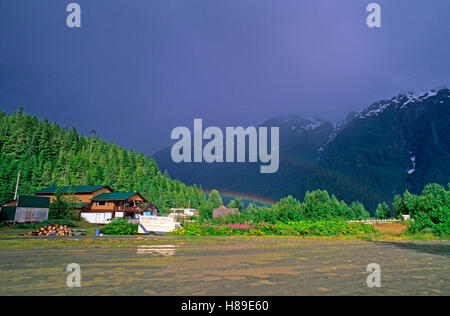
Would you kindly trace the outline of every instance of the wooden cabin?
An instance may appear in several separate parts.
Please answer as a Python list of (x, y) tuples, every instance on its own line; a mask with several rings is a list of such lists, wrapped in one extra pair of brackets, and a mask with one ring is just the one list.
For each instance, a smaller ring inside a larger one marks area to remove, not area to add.
[(115, 192), (108, 186), (98, 185), (92, 186), (49, 187), (35, 192), (36, 195), (48, 197), (53, 201), (56, 197), (56, 192), (61, 192), (74, 195), (76, 199), (76, 207), (80, 212), (80, 216), (90, 223), (105, 224), (116, 218), (136, 219), (138, 215), (147, 214), (153, 214), (157, 213), (157, 209), (152, 205), (138, 192)]
[(33, 194), (40, 196), (49, 197), (53, 202), (56, 198), (56, 194), (58, 190), (63, 193), (70, 194), (74, 194), (77, 203), (90, 203), (92, 198), (99, 195), (103, 193), (109, 193), (114, 192), (109, 186), (103, 185), (90, 185), (88, 186), (64, 186), (60, 187), (54, 186), (48, 187), (35, 192)]
[(104, 193), (92, 198), (89, 205), (83, 206), (80, 215), (88, 221), (92, 223), (104, 224), (115, 218), (137, 219), (138, 215), (142, 215), (146, 212), (155, 212), (157, 208), (148, 205), (148, 201), (138, 192), (113, 192), (111, 193)]

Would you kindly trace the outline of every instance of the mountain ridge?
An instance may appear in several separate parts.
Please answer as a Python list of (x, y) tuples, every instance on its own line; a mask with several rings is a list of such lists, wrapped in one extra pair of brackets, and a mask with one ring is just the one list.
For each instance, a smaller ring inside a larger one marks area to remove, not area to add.
[(296, 116), (274, 117), (259, 126), (278, 126), (280, 130), (280, 167), (278, 173), (271, 175), (260, 175), (255, 164), (175, 164), (170, 161), (170, 148), (157, 153), (154, 157), (161, 169), (166, 170), (174, 177), (190, 184), (195, 183), (205, 188), (236, 192), (255, 195), (259, 194), (276, 200), (289, 194), (302, 199), (306, 190), (325, 189), (346, 201), (360, 200), (373, 211), (378, 202), (391, 201), (394, 195), (407, 189), (417, 193), (426, 183), (435, 182), (446, 184), (450, 179), (449, 167), (450, 163), (450, 107), (450, 95), (448, 87), (415, 93), (399, 94), (388, 100), (381, 100), (358, 112), (353, 112), (347, 115), (346, 119), (335, 124), (325, 120), (310, 120)]

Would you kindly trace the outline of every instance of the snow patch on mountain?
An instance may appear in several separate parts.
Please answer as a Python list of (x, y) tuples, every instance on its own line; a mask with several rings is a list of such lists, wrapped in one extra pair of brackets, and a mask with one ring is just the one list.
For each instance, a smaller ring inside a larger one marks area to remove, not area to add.
[(391, 103), (388, 101), (382, 101), (379, 103), (377, 103), (373, 105), (366, 110), (362, 112), (361, 113), (359, 116), (361, 118), (367, 118), (372, 116), (376, 116), (384, 112), (392, 103)]
[[(410, 175), (415, 172), (416, 168), (416, 158), (414, 155), (410, 157), (411, 162), (412, 164), (412, 168), (407, 171), (409, 175)], [(409, 153), (412, 154), (412, 152)]]
[(408, 105), (413, 103), (422, 102), (428, 99), (437, 95), (443, 89), (434, 89), (432, 90), (424, 91), (416, 93), (410, 92), (407, 95), (401, 94), (389, 100), (385, 100), (375, 103), (368, 108), (359, 113), (357, 116), (358, 117), (363, 119), (379, 115), (392, 106), (395, 106), (395, 109), (405, 109)]
[[(388, 100), (383, 100), (373, 104), (359, 113), (351, 113), (345, 120), (341, 121), (336, 124), (334, 132), (330, 134), (328, 141), (323, 146), (319, 148), (319, 153), (323, 152), (325, 149), (349, 123), (356, 119), (366, 119), (366, 118), (378, 116), (389, 108), (400, 109), (405, 109), (411, 104), (424, 101), (439, 94), (444, 98), (446, 93), (448, 98), (450, 98), (450, 90), (447, 88), (441, 88), (415, 93), (411, 92), (407, 94), (401, 94)], [(408, 174), (412, 174), (415, 170), (415, 156), (411, 156), (411, 160), (413, 164), (413, 168), (408, 170)], [(438, 102), (441, 104), (445, 103), (442, 99)]]
[(302, 126), (302, 128), (308, 131), (313, 131), (317, 129), (319, 127), (323, 125), (323, 122), (319, 121), (314, 121), (309, 124)]
[(284, 121), (289, 129), (293, 131), (297, 130), (299, 134), (306, 131), (309, 132), (314, 131), (325, 123), (324, 121), (317, 120), (297, 119), (292, 118), (290, 119), (285, 119)]
[(419, 93), (408, 93), (406, 102), (404, 102), (402, 106), (400, 106), (401, 109), (405, 108), (408, 104), (418, 102), (420, 101), (421, 102), (429, 98), (437, 95), (438, 93), (438, 91), (434, 90), (429, 90), (431, 91), (427, 91)]

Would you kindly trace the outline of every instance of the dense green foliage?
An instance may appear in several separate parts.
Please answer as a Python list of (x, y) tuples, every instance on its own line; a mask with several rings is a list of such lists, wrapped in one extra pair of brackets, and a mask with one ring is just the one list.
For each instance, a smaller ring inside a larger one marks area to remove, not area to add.
[(50, 205), (48, 218), (51, 220), (77, 220), (79, 215), (74, 211), (74, 207), (76, 199), (73, 194), (67, 194), (60, 192), (62, 191), (57, 191), (55, 195), (55, 199)]
[(274, 224), (280, 222), (287, 223), (291, 222), (304, 221), (337, 220), (344, 220), (365, 219), (370, 217), (369, 213), (367, 212), (362, 204), (358, 202), (354, 202), (349, 206), (343, 201), (338, 201), (334, 195), (330, 197), (327, 191), (319, 190), (315, 191), (306, 193), (303, 204), (291, 196), (282, 199), (270, 208), (266, 207), (256, 207), (250, 203), (248, 208), (242, 211), (238, 214), (227, 216), (226, 221), (230, 223), (242, 223), (244, 222), (257, 223), (265, 222)]
[(29, 194), (40, 188), (52, 185), (62, 186), (71, 185), (92, 185), (101, 184), (108, 185), (118, 191), (138, 191), (151, 201), (161, 210), (172, 207), (188, 207), (190, 202), (192, 207), (196, 208), (207, 201), (201, 189), (195, 186), (187, 186), (179, 181), (171, 180), (167, 174), (162, 174), (154, 160), (149, 158), (144, 154), (125, 149), (112, 142), (108, 144), (96, 136), (94, 130), (91, 137), (80, 135), (75, 128), (63, 128), (56, 124), (50, 123), (47, 119), (40, 121), (35, 116), (27, 115), (20, 110), (8, 116), (5, 112), (0, 111), (0, 203), (13, 199), (18, 170), (21, 174), (19, 190), (19, 194)]
[(232, 200), (230, 201), (227, 206), (229, 208), (236, 208), (240, 210), (244, 209), (244, 205), (241, 199), (240, 198), (236, 198), (238, 199)]
[(411, 223), (409, 230), (411, 233), (415, 233), (427, 231), (431, 231), (436, 235), (450, 235), (450, 184), (447, 189), (443, 186), (438, 184), (430, 184), (425, 186), (420, 196), (411, 194), (409, 192), (405, 192), (403, 196), (397, 195), (394, 200), (394, 204), (395, 214), (401, 215), (404, 214), (409, 214), (413, 220)]
[(383, 203), (379, 203), (376, 210), (376, 215), (377, 219), (386, 219), (390, 218), (390, 210), (388, 205), (384, 202)]
[(199, 214), (202, 219), (212, 219), (213, 215), (213, 211), (214, 207), (211, 202), (207, 202), (199, 207)]
[(407, 189), (403, 194), (404, 195), (395, 195), (393, 204), (394, 210), (394, 214), (396, 218), (401, 218), (403, 214), (404, 215), (411, 215), (411, 212), (416, 208), (418, 196), (410, 193)]
[(295, 222), (284, 223), (280, 222), (275, 224), (265, 223), (250, 224), (246, 223), (240, 224), (227, 224), (195, 223), (187, 223), (181, 228), (170, 233), (171, 235), (186, 236), (229, 236), (233, 235), (252, 236), (356, 236), (376, 232), (375, 228), (371, 225), (360, 223), (348, 223), (341, 221), (299, 221)]
[(211, 204), (213, 208), (217, 208), (223, 205), (223, 203), (222, 199), (217, 190), (212, 190), (209, 195), (208, 199), (208, 203), (210, 203)]
[(138, 224), (130, 223), (125, 219), (121, 218), (120, 219), (116, 219), (112, 221), (106, 225), (101, 229), (101, 232), (105, 235), (133, 235), (137, 234), (138, 228)]

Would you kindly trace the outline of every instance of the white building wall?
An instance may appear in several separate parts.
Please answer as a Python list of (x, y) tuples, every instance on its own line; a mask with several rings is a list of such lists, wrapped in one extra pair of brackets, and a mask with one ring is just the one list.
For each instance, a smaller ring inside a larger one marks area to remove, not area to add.
[(110, 222), (107, 220), (112, 218), (112, 214), (111, 212), (99, 213), (92, 213), (88, 212), (90, 213), (81, 213), (81, 217), (83, 218), (90, 223), (99, 224), (106, 224)]

